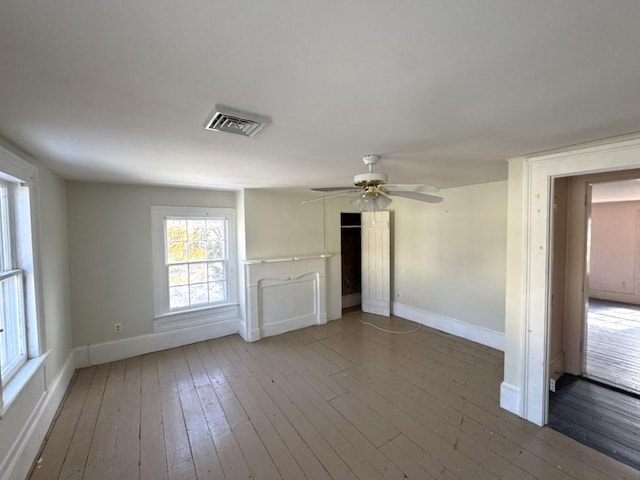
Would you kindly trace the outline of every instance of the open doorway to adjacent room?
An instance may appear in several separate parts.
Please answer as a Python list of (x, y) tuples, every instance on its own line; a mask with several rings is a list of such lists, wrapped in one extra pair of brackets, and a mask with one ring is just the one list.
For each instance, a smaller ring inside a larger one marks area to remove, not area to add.
[(640, 364), (640, 185), (639, 172), (635, 170), (554, 179), (552, 282), (549, 363), (550, 392), (549, 399), (549, 426), (635, 468), (640, 469)]
[(361, 213), (341, 213), (341, 255), (342, 287), (342, 309), (355, 309), (360, 307), (361, 303), (361, 260), (362, 255), (361, 240)]
[(591, 203), (588, 239), (587, 272), (588, 286), (587, 309), (584, 348), (584, 376), (640, 395), (640, 179), (611, 182), (595, 183), (591, 184)]

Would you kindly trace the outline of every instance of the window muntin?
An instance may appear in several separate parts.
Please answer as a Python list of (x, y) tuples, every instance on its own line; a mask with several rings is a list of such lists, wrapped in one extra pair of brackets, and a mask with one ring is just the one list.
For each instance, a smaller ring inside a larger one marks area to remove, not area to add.
[(165, 260), (168, 290), (169, 307), (171, 311), (220, 303), (228, 300), (227, 281), (228, 277), (227, 222), (226, 218), (196, 217), (167, 217), (165, 221)]

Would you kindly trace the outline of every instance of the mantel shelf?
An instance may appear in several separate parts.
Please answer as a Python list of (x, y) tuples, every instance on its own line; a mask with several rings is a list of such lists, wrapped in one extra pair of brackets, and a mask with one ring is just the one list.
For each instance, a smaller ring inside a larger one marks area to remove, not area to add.
[(246, 265), (269, 263), (286, 262), (306, 260), (314, 259), (329, 258), (334, 255), (331, 253), (325, 253), (323, 254), (316, 254), (295, 256), (285, 257), (274, 257), (266, 258), (248, 259), (241, 262)]

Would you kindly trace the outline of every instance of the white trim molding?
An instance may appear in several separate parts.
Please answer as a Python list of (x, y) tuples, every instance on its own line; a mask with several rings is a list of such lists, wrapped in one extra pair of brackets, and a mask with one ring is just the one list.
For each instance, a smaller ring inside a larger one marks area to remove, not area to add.
[(0, 418), (1, 420), (13, 403), (18, 397), (22, 390), (41, 369), (49, 355), (49, 351), (38, 357), (30, 359), (23, 365), (17, 373), (1, 390), (0, 407)]
[[(636, 134), (591, 143), (558, 151), (509, 160), (509, 188), (514, 188), (514, 196), (509, 199), (523, 208), (510, 208), (509, 219), (510, 228), (507, 240), (508, 262), (511, 269), (508, 273), (506, 300), (507, 305), (505, 359), (505, 384), (511, 385), (520, 392), (520, 407), (516, 408), (512, 401), (506, 398), (501, 404), (513, 406), (509, 410), (538, 425), (547, 424), (548, 414), (549, 360), (548, 356), (552, 241), (552, 191), (554, 178), (640, 168), (640, 135)], [(500, 394), (509, 395), (506, 390)]]
[(178, 314), (168, 314), (161, 317), (156, 317), (153, 322), (154, 328), (154, 333), (173, 331), (191, 327), (211, 325), (239, 319), (239, 304), (230, 304), (228, 305), (220, 305), (199, 310), (195, 310)]
[(517, 415), (522, 417), (522, 402), (521, 393), (519, 388), (503, 381), (500, 386), (500, 407)]
[[(46, 435), (61, 403), (75, 371), (74, 356), (70, 353), (61, 370), (48, 387), (45, 386), (45, 373), (46, 365), (39, 369), (21, 395), (30, 395), (33, 389), (33, 395), (41, 395), (36, 401), (36, 406), (29, 416), (22, 429), (15, 439), (5, 458), (0, 460), (0, 480), (9, 480), (26, 478), (37, 456)], [(6, 416), (13, 415), (10, 410)]]
[(456, 319), (408, 305), (396, 302), (393, 302), (393, 315), (407, 319), (432, 328), (499, 350), (504, 352), (504, 334), (501, 332), (460, 320)]
[(181, 346), (238, 333), (240, 318), (235, 317), (217, 323), (200, 325), (174, 330), (160, 332), (125, 338), (118, 340), (82, 346), (74, 349), (75, 361), (76, 368), (83, 368), (88, 366), (106, 363), (162, 350)]

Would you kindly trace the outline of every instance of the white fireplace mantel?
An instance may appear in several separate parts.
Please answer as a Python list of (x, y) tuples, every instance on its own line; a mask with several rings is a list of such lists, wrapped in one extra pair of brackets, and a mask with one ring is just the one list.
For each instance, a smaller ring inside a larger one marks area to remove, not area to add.
[(246, 319), (239, 331), (246, 341), (252, 342), (268, 336), (276, 335), (293, 330), (327, 322), (326, 305), (326, 260), (331, 254), (310, 255), (244, 260), (246, 299)]

